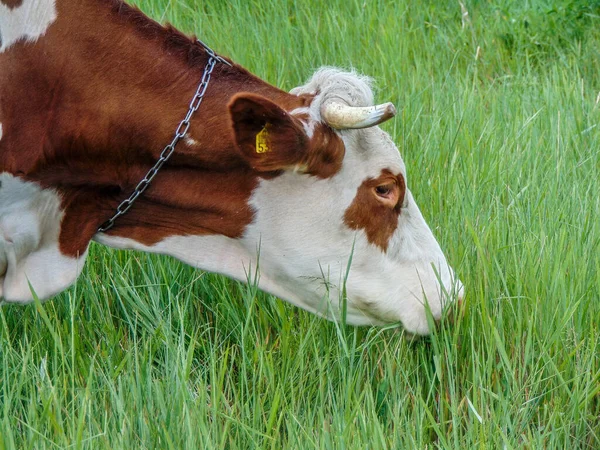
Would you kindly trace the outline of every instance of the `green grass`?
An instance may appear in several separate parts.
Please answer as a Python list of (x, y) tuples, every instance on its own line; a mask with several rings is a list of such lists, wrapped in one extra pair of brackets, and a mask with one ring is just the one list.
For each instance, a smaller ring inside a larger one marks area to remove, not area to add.
[(153, 17), (195, 34), (270, 82), (289, 90), (304, 81), (320, 65), (352, 66), (378, 80), (378, 101), (393, 101), (400, 108), (397, 119), (384, 125), (400, 148), (408, 169), (408, 185), (466, 288), (466, 302), (453, 324), (444, 323), (431, 338), (409, 343), (398, 329), (337, 327), (243, 284), (194, 270), (169, 258), (113, 251), (93, 245), (84, 274), (74, 287), (45, 305), (0, 307), (0, 448), (266, 448), (366, 448), (600, 449), (600, 3), (575, 1), (509, 2), (465, 1), (469, 16), (463, 26), (459, 1), (244, 1), (138, 0), (139, 6)]

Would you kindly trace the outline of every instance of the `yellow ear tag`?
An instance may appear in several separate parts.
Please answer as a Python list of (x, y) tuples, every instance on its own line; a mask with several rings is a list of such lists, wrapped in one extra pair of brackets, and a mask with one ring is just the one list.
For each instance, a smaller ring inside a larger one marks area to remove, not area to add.
[(256, 153), (266, 153), (272, 151), (269, 147), (268, 139), (269, 137), (267, 129), (267, 125), (265, 125), (261, 131), (256, 135)]

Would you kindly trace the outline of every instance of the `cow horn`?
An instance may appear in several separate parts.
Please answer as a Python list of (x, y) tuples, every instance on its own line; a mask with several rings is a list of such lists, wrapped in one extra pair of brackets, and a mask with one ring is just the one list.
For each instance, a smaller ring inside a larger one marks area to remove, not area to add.
[(321, 115), (325, 122), (331, 127), (338, 130), (349, 129), (357, 129), (371, 127), (379, 124), (391, 118), (396, 115), (396, 110), (393, 104), (390, 102), (378, 105), (366, 107), (352, 107), (340, 102), (332, 101), (328, 101), (323, 104), (321, 108)]

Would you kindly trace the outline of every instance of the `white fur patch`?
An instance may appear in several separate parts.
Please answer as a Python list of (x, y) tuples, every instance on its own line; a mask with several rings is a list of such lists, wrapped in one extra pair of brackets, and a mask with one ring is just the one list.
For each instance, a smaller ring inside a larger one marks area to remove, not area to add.
[(74, 282), (79, 275), (84, 263), (87, 251), (77, 259), (63, 255), (59, 249), (58, 239), (60, 231), (60, 225), (64, 214), (60, 207), (60, 199), (57, 193), (51, 190), (44, 190), (34, 183), (24, 181), (7, 173), (0, 173), (0, 294), (6, 301), (27, 303), (33, 300), (31, 288), (40, 299), (45, 299), (62, 291)]
[(16, 42), (23, 40), (34, 42), (45, 34), (50, 25), (56, 20), (57, 16), (55, 4), (55, 0), (23, 0), (22, 4), (16, 8), (12, 9), (0, 2), (0, 53), (5, 51)]
[(0, 123), (0, 140), (2, 139), (3, 133), (2, 123)]
[(196, 268), (212, 272), (225, 274), (241, 281), (246, 281), (247, 271), (251, 270), (255, 262), (241, 246), (237, 240), (218, 235), (202, 236), (174, 236), (168, 237), (154, 245), (148, 246), (131, 239), (102, 233), (94, 235), (94, 240), (99, 243), (113, 248), (139, 250), (153, 253), (166, 254), (176, 258)]
[(185, 144), (191, 147), (193, 147), (197, 145), (198, 143), (196, 140), (190, 137), (185, 137), (184, 140)]

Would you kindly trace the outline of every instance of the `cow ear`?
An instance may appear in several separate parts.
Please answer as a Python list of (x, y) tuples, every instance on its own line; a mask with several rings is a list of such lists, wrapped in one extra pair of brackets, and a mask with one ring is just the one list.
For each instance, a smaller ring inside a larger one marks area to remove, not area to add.
[(241, 93), (234, 96), (229, 106), (235, 140), (244, 158), (253, 169), (263, 172), (282, 170), (297, 170), (321, 177), (330, 176), (339, 170), (344, 153), (344, 145), (331, 129), (319, 123), (314, 126), (310, 138), (306, 133), (301, 121), (271, 101), (259, 95), (248, 93)]
[(259, 95), (248, 93), (242, 93), (236, 95), (232, 100), (229, 107), (236, 142), (244, 157), (255, 170), (262, 171), (271, 171), (285, 169), (300, 163), (303, 158), (302, 152), (307, 146), (309, 139), (298, 120), (274, 103)]

